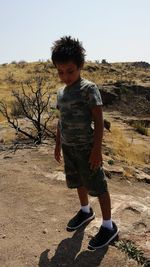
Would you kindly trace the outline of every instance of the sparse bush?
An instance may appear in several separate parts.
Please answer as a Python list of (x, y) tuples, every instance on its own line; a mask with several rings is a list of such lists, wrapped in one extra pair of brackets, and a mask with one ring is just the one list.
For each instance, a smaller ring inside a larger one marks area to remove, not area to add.
[(138, 249), (134, 243), (135, 242), (133, 242), (129, 240), (122, 240), (117, 242), (116, 241), (115, 246), (123, 252), (125, 252), (128, 256), (130, 258), (136, 260), (138, 264), (142, 264), (146, 263), (147, 259), (144, 257), (144, 253), (140, 250)]
[(25, 72), (28, 74), (32, 74), (32, 70), (29, 69)]
[[(50, 138), (55, 138), (55, 134), (50, 130), (49, 130), (47, 126), (49, 121), (54, 118), (53, 113), (50, 106), (50, 98), (51, 96), (49, 92), (49, 84), (44, 91), (43, 89), (45, 82), (44, 78), (40, 77), (35, 77), (33, 81), (29, 81), (25, 84), (21, 84), (22, 88), (22, 92), (18, 91), (11, 91), (15, 99), (13, 103), (11, 114), (9, 114), (8, 110), (7, 105), (4, 101), (0, 101), (0, 112), (7, 120), (11, 127), (15, 129), (17, 133), (23, 134), (38, 144), (40, 144), (43, 138), (47, 136), (52, 137)], [(27, 129), (23, 129), (19, 123), (18, 116), (23, 115), (33, 124), (34, 128), (34, 133), (28, 133)], [(26, 88), (28, 89), (28, 94), (26, 89)]]
[(35, 73), (37, 74), (41, 74), (43, 72), (44, 68), (43, 64), (41, 63), (42, 64), (35, 65), (34, 70)]
[(27, 62), (23, 60), (21, 61), (19, 61), (17, 65), (17, 67), (22, 68), (24, 68), (27, 64)]
[(17, 65), (17, 62), (16, 61), (12, 61), (11, 64)]
[(139, 123), (135, 124), (134, 128), (135, 128), (137, 132), (143, 135), (144, 135), (148, 136), (148, 129)]
[(26, 64), (28, 63), (24, 60), (22, 60), (17, 63), (19, 64)]
[(99, 65), (100, 63), (100, 61), (99, 60), (95, 60), (95, 63)]
[(109, 161), (108, 159), (108, 164), (110, 165), (114, 165), (114, 160), (110, 159)]
[(3, 63), (2, 66), (4, 67), (8, 65), (8, 63)]
[(108, 64), (106, 60), (107, 59), (102, 59), (101, 63), (104, 64)]
[(16, 83), (16, 79), (15, 81), (14, 76), (12, 72), (9, 72), (7, 75), (6, 73), (5, 80), (6, 81), (9, 83), (14, 83), (12, 84)]
[(136, 120), (132, 120), (128, 123), (133, 127), (134, 127), (135, 130), (139, 133), (143, 135), (149, 136), (148, 135), (148, 128), (146, 126), (146, 122), (142, 121), (144, 122)]
[(15, 100), (15, 102), (14, 100), (11, 104), (11, 113), (10, 113), (12, 117), (18, 118), (21, 117), (25, 117), (25, 116), (22, 106), (19, 102)]

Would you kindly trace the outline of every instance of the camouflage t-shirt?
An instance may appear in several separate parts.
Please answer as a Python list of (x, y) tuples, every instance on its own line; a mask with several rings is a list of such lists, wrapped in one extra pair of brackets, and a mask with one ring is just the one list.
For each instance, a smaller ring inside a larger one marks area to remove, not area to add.
[(71, 145), (69, 146), (89, 144), (93, 142), (93, 136), (92, 119), (91, 108), (97, 105), (102, 105), (102, 101), (100, 93), (96, 85), (88, 80), (82, 78), (70, 86), (66, 86), (58, 91), (57, 98), (57, 106), (60, 111), (60, 118), (59, 122), (60, 124), (61, 140), (62, 144)]

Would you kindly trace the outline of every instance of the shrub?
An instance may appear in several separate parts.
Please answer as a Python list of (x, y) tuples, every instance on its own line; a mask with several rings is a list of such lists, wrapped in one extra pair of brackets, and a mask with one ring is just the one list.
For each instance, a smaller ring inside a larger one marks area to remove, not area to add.
[(108, 159), (108, 164), (110, 165), (114, 165), (114, 160), (110, 159), (109, 161)]
[[(51, 111), (50, 99), (51, 97), (49, 84), (45, 84), (45, 79), (39, 76), (37, 76), (31, 80), (25, 83), (21, 83), (21, 91), (17, 91), (13, 90), (12, 94), (15, 100), (12, 104), (12, 109), (11, 114), (9, 114), (7, 105), (5, 101), (0, 101), (0, 112), (7, 120), (10, 126), (12, 127), (18, 132), (24, 135), (33, 140), (36, 144), (40, 144), (43, 138), (47, 137), (55, 138), (55, 133), (48, 128), (48, 122), (54, 118), (53, 115), (55, 115)], [(34, 133), (28, 133), (27, 129), (23, 129), (18, 118), (21, 115), (25, 116), (31, 123), (34, 128)], [(47, 87), (44, 89), (44, 85)]]
[(144, 135), (148, 136), (148, 129), (145, 127), (141, 125), (139, 125), (136, 127), (136, 131), (141, 134)]
[(149, 136), (148, 135), (148, 128), (144, 127), (146, 126), (141, 123), (143, 122), (139, 122), (137, 121), (133, 123), (133, 126), (137, 132), (143, 135)]
[(116, 247), (127, 254), (129, 258), (134, 259), (138, 264), (142, 264), (146, 263), (146, 259), (143, 252), (137, 248), (135, 244), (130, 240), (123, 240), (116, 242)]
[(16, 61), (12, 61), (11, 64), (17, 65), (17, 62)]
[(20, 103), (21, 102), (19, 102), (15, 100), (15, 101), (12, 102), (11, 107), (11, 116), (17, 118), (26, 116), (25, 115), (23, 109)]

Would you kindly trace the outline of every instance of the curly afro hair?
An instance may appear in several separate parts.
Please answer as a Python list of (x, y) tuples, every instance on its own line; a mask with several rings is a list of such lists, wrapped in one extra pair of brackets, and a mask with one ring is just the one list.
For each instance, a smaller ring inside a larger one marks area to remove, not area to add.
[(85, 50), (82, 45), (82, 43), (75, 39), (70, 36), (65, 36), (55, 41), (51, 49), (52, 50), (52, 54), (51, 58), (54, 65), (55, 65), (58, 63), (65, 63), (71, 61), (77, 65), (77, 67), (81, 67), (84, 63), (85, 59)]

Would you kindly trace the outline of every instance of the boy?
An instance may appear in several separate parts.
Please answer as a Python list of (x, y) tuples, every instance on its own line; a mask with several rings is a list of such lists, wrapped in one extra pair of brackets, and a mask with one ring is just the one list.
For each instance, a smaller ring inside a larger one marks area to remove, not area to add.
[[(103, 220), (99, 232), (90, 241), (88, 247), (90, 249), (94, 249), (101, 248), (107, 245), (117, 236), (118, 232), (117, 226), (111, 219), (111, 203), (106, 181), (102, 166), (102, 148), (103, 126), (102, 103), (101, 97), (98, 89), (95, 84), (80, 77), (80, 73), (85, 61), (85, 50), (79, 41), (69, 36), (66, 36), (54, 42), (52, 49), (52, 61), (57, 69), (60, 80), (67, 85), (58, 91), (57, 98), (57, 106), (60, 112), (60, 118), (58, 124), (55, 151), (55, 159), (60, 163), (61, 155), (61, 147), (63, 154), (67, 186), (70, 188), (77, 188), (77, 191), (81, 206), (81, 208), (77, 214), (68, 222), (67, 229), (69, 231), (76, 230), (87, 222), (92, 220), (95, 218), (95, 214), (90, 206), (88, 199), (88, 194), (98, 198), (100, 204)], [(92, 126), (92, 121), (94, 124), (94, 129)]]

